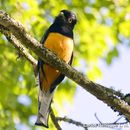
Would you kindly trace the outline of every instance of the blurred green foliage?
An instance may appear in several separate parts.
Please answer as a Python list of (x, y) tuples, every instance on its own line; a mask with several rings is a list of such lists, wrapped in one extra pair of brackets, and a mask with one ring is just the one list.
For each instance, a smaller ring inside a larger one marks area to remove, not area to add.
[[(121, 45), (130, 46), (130, 0), (79, 0), (81, 1), (73, 0), (0, 0), (0, 9), (2, 9), (9, 13), (13, 18), (21, 22), (28, 32), (32, 34), (36, 39), (40, 40), (45, 31), (53, 21), (54, 17), (58, 14), (60, 10), (65, 9), (73, 10), (77, 14), (78, 22), (74, 31), (75, 33), (75, 40), (74, 61), (73, 66), (82, 71), (86, 73), (90, 79), (94, 80), (102, 76), (101, 69), (98, 65), (101, 59), (109, 65), (110, 65), (115, 57), (118, 57), (120, 53), (117, 46)], [(23, 58), (17, 60), (17, 51), (7, 40), (1, 33), (0, 38), (0, 102), (0, 130), (19, 130), (23, 129), (32, 130), (40, 130), (40, 127), (33, 125), (35, 115), (37, 114), (37, 89), (35, 86), (36, 83), (34, 79), (33, 69), (31, 68), (31, 64)], [(63, 105), (67, 102), (72, 103), (74, 95), (76, 91), (76, 84), (67, 79), (60, 85), (55, 95), (54, 99), (55, 103), (54, 104), (55, 110), (58, 114), (58, 111), (65, 113)], [(55, 129), (53, 124), (49, 124), (51, 129)]]

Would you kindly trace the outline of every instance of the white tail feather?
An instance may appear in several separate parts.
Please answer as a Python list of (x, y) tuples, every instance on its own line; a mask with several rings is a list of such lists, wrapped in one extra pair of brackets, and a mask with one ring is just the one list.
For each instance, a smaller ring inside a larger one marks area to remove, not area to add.
[(37, 125), (41, 125), (47, 127), (48, 127), (48, 118), (50, 110), (50, 105), (53, 97), (53, 93), (55, 92), (50, 93), (50, 92), (45, 93), (47, 92), (42, 92), (40, 88), (39, 89), (39, 99), (38, 97), (39, 101), (38, 115), (37, 120), (35, 124)]

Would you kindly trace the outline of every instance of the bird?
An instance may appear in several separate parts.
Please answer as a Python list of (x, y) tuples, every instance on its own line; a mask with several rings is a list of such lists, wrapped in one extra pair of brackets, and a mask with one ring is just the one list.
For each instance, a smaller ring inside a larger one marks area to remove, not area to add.
[[(61, 10), (57, 16), (55, 18), (52, 24), (47, 30), (43, 36), (40, 42), (42, 45), (57, 55), (57, 57), (58, 57), (66, 63), (70, 65), (72, 64), (73, 57), (74, 41), (73, 30), (77, 22), (77, 18), (75, 13), (71, 11), (67, 10)], [(52, 101), (54, 93), (57, 87), (62, 81), (65, 77), (65, 75), (61, 72), (55, 68), (51, 67), (50, 65), (46, 63), (41, 59), (39, 58), (37, 66), (38, 74), (39, 93), (38, 96), (38, 114), (37, 119), (34, 125), (43, 126), (47, 128), (48, 128), (48, 119), (50, 111), (50, 108)]]

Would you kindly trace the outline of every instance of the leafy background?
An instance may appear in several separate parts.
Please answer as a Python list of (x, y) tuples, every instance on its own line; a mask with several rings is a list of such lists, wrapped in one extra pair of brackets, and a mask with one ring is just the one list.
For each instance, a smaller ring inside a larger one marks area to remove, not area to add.
[[(102, 68), (99, 67), (99, 62), (102, 61), (106, 63), (107, 65), (111, 65), (113, 60), (114, 59), (119, 57), (120, 53), (118, 46), (122, 46), (129, 47), (130, 45), (130, 0), (82, 0), (78, 1), (74, 0), (14, 0), (0, 0), (0, 9), (2, 9), (9, 13), (12, 17), (22, 23), (26, 30), (37, 39), (40, 40), (45, 31), (53, 21), (55, 16), (63, 9), (68, 9), (73, 11), (77, 14), (78, 22), (74, 30), (75, 34), (75, 42), (74, 59), (73, 66), (87, 75), (91, 80), (95, 80), (102, 77)], [(10, 44), (2, 34), (0, 34), (0, 100), (0, 130), (20, 130), (21, 125), (24, 129), (27, 128), (33, 130), (39, 130), (44, 129), (34, 125), (34, 120), (37, 113), (37, 98), (38, 90), (32, 68), (30, 63), (23, 58), (17, 59), (17, 52), (15, 48)], [(55, 95), (54, 100), (53, 107), (57, 115), (60, 113), (67, 113), (63, 106), (66, 102), (73, 106), (73, 100), (76, 90), (76, 84), (68, 79), (67, 79), (61, 84), (60, 84)], [(55, 129), (53, 125), (50, 120), (50, 129)]]

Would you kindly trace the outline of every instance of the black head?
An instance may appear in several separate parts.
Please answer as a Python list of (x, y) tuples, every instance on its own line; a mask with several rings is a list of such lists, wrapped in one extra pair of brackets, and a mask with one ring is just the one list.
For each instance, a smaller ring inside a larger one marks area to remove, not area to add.
[(60, 26), (64, 25), (62, 26), (67, 26), (73, 29), (77, 21), (76, 15), (72, 12), (67, 10), (61, 10), (59, 14), (56, 18), (54, 22), (55, 23), (59, 25), (59, 26), (62, 25)]

